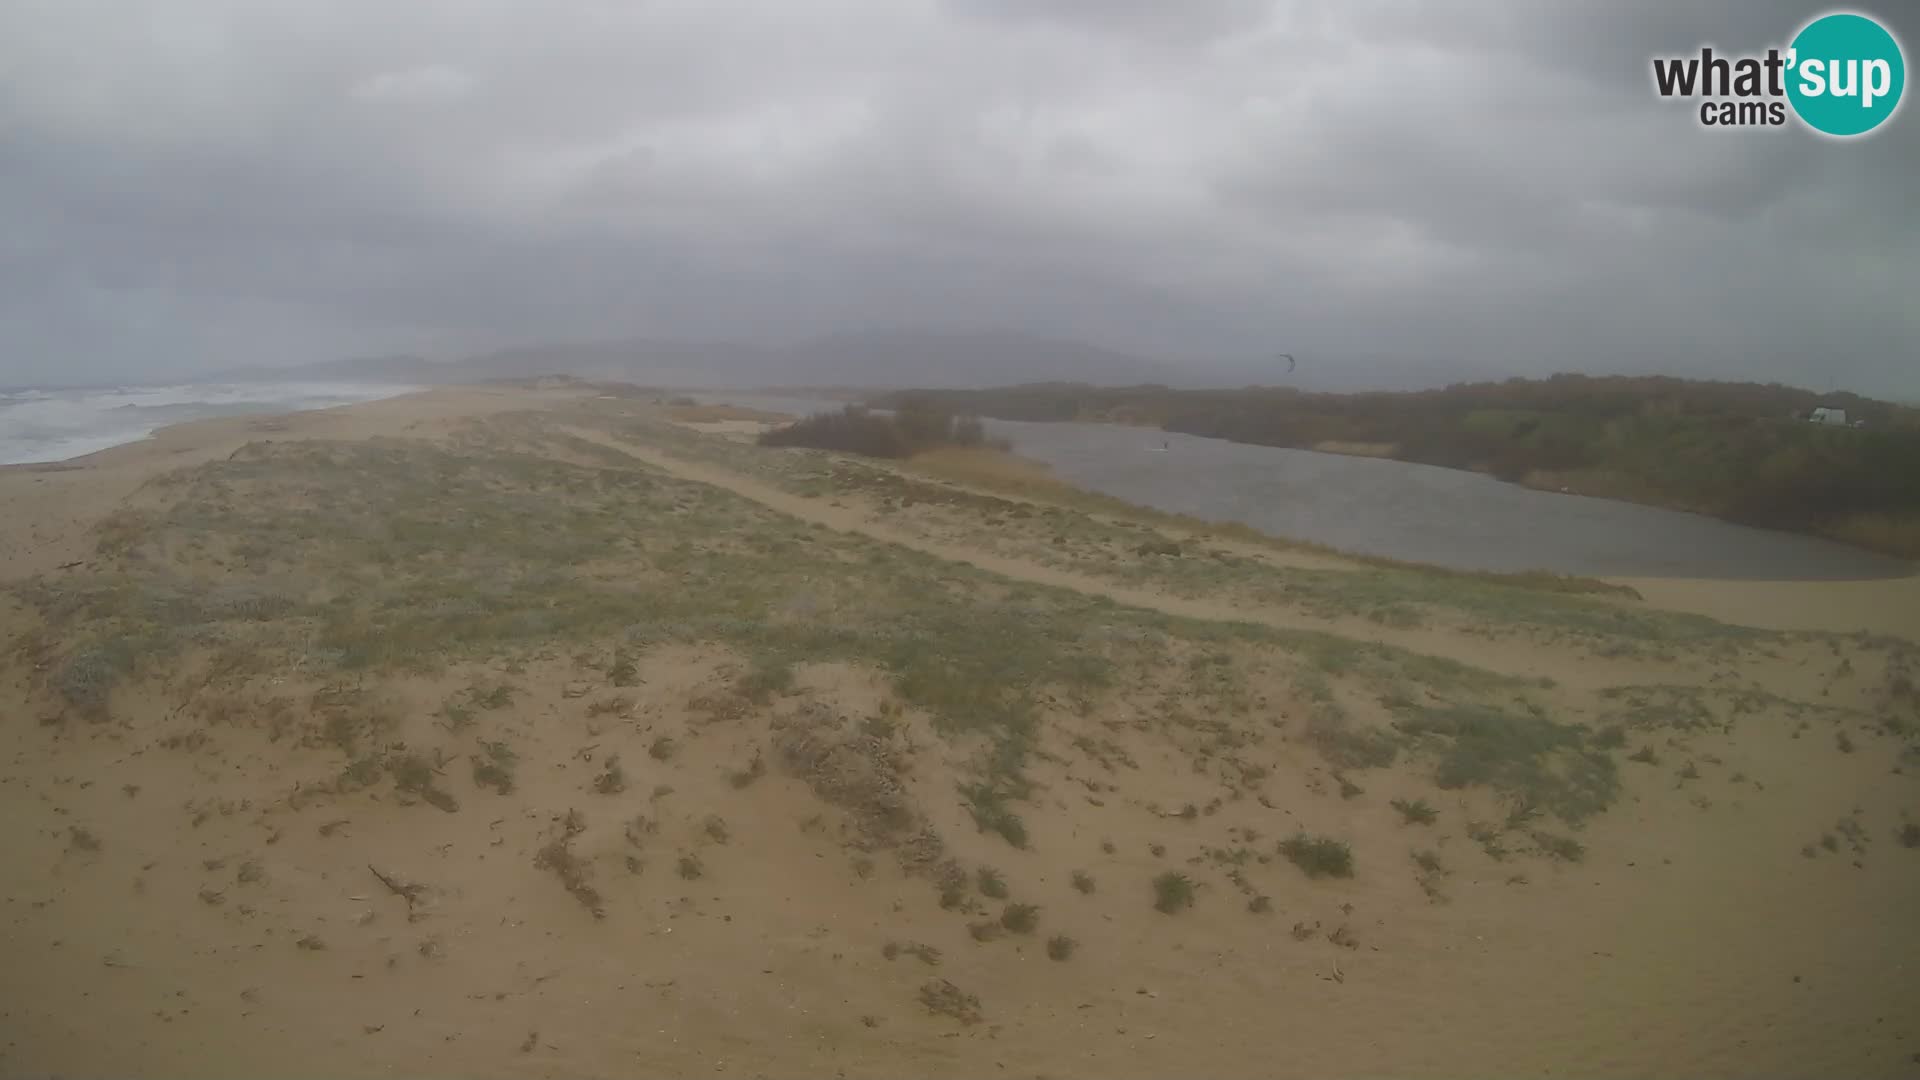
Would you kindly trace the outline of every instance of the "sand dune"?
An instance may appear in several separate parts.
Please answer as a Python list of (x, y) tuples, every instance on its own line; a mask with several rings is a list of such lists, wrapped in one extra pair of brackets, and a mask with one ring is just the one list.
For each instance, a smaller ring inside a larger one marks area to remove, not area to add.
[(1620, 579), (1643, 594), (1649, 603), (1672, 610), (1691, 612), (1731, 623), (1782, 630), (1812, 630), (1837, 633), (1865, 632), (1895, 635), (1920, 641), (1920, 576), (1887, 580), (1782, 582), (1708, 581), (1681, 579)]
[(1336, 560), (1031, 489), (1021, 496), (867, 462), (763, 449), (679, 425), (647, 403), (564, 388), (438, 391), (326, 412), (192, 424), (60, 468), (0, 469), (5, 701), (3, 1071), (15, 1074), (803, 1075), (1910, 1075), (1915, 1067), (1920, 743), (1910, 582), (1828, 585), (1633, 581), (1641, 602)]

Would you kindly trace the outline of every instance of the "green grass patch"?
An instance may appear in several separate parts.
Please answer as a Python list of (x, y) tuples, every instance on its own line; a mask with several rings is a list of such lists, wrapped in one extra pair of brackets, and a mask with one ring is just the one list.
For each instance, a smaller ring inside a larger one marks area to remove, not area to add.
[(976, 874), (976, 884), (982, 895), (992, 899), (1006, 899), (1010, 894), (1009, 888), (1001, 872), (989, 867), (980, 867)]
[(1389, 804), (1401, 814), (1404, 821), (1409, 824), (1432, 825), (1437, 819), (1439, 811), (1423, 799), (1411, 800), (1395, 799)]
[(1569, 837), (1540, 830), (1532, 830), (1529, 834), (1540, 850), (1553, 857), (1570, 862), (1579, 862), (1584, 859), (1586, 848), (1580, 842)]
[(1310, 878), (1336, 877), (1347, 878), (1354, 876), (1354, 864), (1350, 846), (1345, 842), (1322, 836), (1311, 836), (1303, 832), (1278, 843), (1278, 851)]
[(1440, 708), (1404, 709), (1396, 727), (1437, 758), (1433, 779), (1443, 790), (1483, 785), (1522, 805), (1538, 808), (1575, 823), (1605, 809), (1617, 798), (1619, 786), (1617, 767), (1611, 757), (1586, 745), (1584, 728), (1554, 722), (1540, 715), (1511, 713), (1485, 706), (1463, 705)]
[(764, 703), (777, 694), (787, 692), (794, 685), (794, 675), (791, 663), (777, 658), (765, 658), (755, 662), (736, 684), (736, 689), (744, 698), (757, 703)]
[(1027, 829), (1023, 818), (1009, 806), (1011, 796), (991, 783), (978, 782), (960, 785), (960, 789), (975, 824), (982, 831), (997, 834), (1015, 848), (1027, 848), (1029, 839)]
[(1165, 914), (1174, 914), (1192, 906), (1195, 894), (1195, 884), (1188, 876), (1175, 871), (1167, 871), (1155, 877), (1152, 882), (1155, 909)]
[(1031, 933), (1037, 928), (1039, 910), (1036, 905), (1024, 903), (1012, 903), (1005, 906), (1000, 919), (1001, 925), (1011, 932), (1024, 934)]

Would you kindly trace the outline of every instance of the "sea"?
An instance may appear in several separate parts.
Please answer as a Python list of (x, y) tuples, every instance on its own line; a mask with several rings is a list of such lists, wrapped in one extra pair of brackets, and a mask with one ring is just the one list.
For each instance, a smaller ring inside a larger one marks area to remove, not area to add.
[(0, 464), (57, 462), (147, 438), (159, 428), (186, 421), (233, 415), (282, 413), (332, 407), (394, 396), (419, 389), (413, 386), (350, 382), (221, 382), (94, 388), (24, 388), (0, 390)]

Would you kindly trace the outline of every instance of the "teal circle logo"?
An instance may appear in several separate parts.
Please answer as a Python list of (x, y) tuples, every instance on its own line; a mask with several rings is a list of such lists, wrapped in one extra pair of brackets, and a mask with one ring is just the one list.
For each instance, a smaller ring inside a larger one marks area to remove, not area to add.
[(1790, 44), (1787, 95), (1794, 110), (1805, 123), (1823, 134), (1841, 137), (1860, 135), (1875, 129), (1894, 114), (1901, 100), (1905, 80), (1904, 59), (1898, 43), (1889, 31), (1869, 17), (1851, 13), (1833, 13), (1815, 20), (1802, 29)]

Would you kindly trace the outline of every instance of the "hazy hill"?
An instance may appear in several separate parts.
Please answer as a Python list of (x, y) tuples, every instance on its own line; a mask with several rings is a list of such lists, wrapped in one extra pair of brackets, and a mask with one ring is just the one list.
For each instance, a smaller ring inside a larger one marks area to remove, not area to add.
[(203, 377), (203, 381), (320, 381), (387, 382), (415, 384), (436, 384), (459, 380), (448, 377), (449, 365), (414, 355), (383, 355), (340, 359), (283, 367), (256, 365), (215, 372)]
[(875, 330), (827, 336), (804, 342), (774, 354), (777, 366), (761, 378), (802, 374), (810, 380), (896, 387), (934, 384), (958, 387), (983, 387), (1036, 378), (1124, 383), (1150, 381), (1181, 381), (1181, 369), (1158, 360), (1078, 342), (1005, 331), (946, 331)]
[(227, 378), (344, 379), (422, 383), (448, 383), (551, 374), (630, 380), (649, 384), (733, 388), (770, 385), (854, 385), (888, 389), (931, 384), (955, 387), (982, 387), (1035, 378), (1115, 383), (1179, 381), (1180, 369), (1145, 357), (1072, 341), (1001, 331), (868, 330), (816, 338), (782, 346), (759, 346), (735, 342), (634, 338), (599, 341), (540, 343), (497, 350), (442, 363), (411, 356), (362, 358), (222, 375)]

